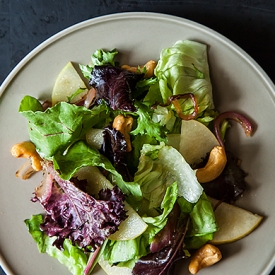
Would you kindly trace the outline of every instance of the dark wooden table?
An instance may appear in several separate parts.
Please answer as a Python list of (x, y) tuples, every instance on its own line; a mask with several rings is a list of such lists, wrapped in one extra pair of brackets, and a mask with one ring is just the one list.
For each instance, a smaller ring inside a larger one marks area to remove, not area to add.
[[(274, 67), (275, 61), (275, 1), (264, 0), (204, 0), (153, 0), (149, 1), (145, 0), (94, 0), (90, 1), (86, 0), (57, 0), (59, 1), (49, 0), (45, 1), (41, 0), (0, 0), (0, 84), (21, 59), (39, 44), (49, 37), (65, 28), (82, 21), (99, 16), (118, 12), (139, 11), (159, 12), (178, 16), (192, 20), (205, 25), (217, 31), (233, 41), (243, 49), (256, 60), (269, 76), (274, 83), (275, 81)], [(0, 268), (0, 275), (4, 275), (4, 273)], [(271, 274), (275, 275), (275, 269)]]

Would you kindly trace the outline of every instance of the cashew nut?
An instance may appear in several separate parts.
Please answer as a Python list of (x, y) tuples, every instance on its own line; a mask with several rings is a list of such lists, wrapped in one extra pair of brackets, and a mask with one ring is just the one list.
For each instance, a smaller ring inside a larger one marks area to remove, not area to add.
[(195, 274), (200, 270), (203, 268), (210, 266), (216, 263), (221, 260), (222, 256), (222, 255), (219, 249), (215, 246), (211, 244), (205, 244), (192, 255), (191, 260), (189, 266), (189, 271), (191, 274)]
[(33, 168), (35, 171), (39, 171), (42, 170), (42, 166), (41, 163), (43, 160), (39, 155), (36, 150), (36, 149), (35, 145), (32, 142), (28, 141), (24, 141), (26, 142), (19, 143), (14, 145), (11, 150), (11, 153), (14, 157), (19, 158), (19, 157), (26, 158), (30, 159), (31, 164)]
[(123, 64), (122, 69), (128, 70), (128, 71), (136, 73), (140, 71), (142, 72), (142, 70), (145, 66), (146, 70), (145, 75), (145, 78), (149, 78), (153, 76), (154, 76), (154, 70), (157, 64), (154, 60), (150, 60), (143, 66), (136, 67), (132, 67), (128, 65), (124, 65)]
[(131, 131), (133, 123), (133, 119), (131, 116), (127, 115), (128, 116), (119, 115), (117, 116), (116, 116), (113, 122), (113, 128), (114, 128), (118, 131), (123, 134), (126, 141), (126, 151), (129, 152), (132, 150), (132, 147), (129, 132)]
[(197, 169), (196, 174), (197, 178), (200, 183), (204, 183), (209, 182), (213, 180), (219, 176), (222, 172), (227, 162), (226, 152), (222, 146), (216, 146), (211, 150), (208, 161), (205, 167)]

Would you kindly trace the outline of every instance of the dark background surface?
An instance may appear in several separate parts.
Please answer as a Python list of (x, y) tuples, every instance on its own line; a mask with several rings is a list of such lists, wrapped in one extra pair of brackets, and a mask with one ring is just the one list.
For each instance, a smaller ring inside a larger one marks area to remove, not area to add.
[[(103, 15), (120, 12), (137, 11), (159, 12), (174, 15), (195, 21), (213, 29), (224, 35), (246, 51), (265, 71), (274, 83), (275, 81), (274, 67), (275, 61), (275, 1), (271, 0), (260, 1), (254, 0), (172, 0), (142, 0), (138, 1), (130, 0), (75, 0), (77, 1), (69, 0), (0, 0), (0, 83), (2, 83), (11, 70), (33, 49), (42, 42), (54, 34), (78, 22)], [(4, 272), (0, 269), (0, 275), (4, 275)], [(275, 275), (275, 270), (270, 274)]]

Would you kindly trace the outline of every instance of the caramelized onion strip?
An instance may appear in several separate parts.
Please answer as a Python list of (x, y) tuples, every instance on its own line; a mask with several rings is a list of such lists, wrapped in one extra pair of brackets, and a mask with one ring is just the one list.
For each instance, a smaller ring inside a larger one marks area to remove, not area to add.
[[(173, 104), (178, 115), (182, 120), (188, 120), (195, 119), (198, 114), (198, 106), (197, 101), (193, 93), (187, 93), (185, 94), (179, 94), (171, 96), (168, 98), (168, 102), (165, 104), (155, 104), (151, 107), (154, 109), (159, 105), (163, 107), (165, 107), (171, 104)], [(186, 99), (190, 98), (192, 101), (194, 107), (194, 111), (190, 114), (186, 115), (183, 114), (182, 109), (179, 102), (179, 99)]]
[[(193, 93), (187, 93), (185, 94), (180, 94), (169, 97), (169, 101), (173, 104), (177, 113), (182, 120), (188, 120), (195, 119), (198, 114), (198, 106), (197, 101)], [(194, 107), (194, 111), (190, 114), (186, 115), (183, 114), (180, 104), (178, 100), (180, 99), (184, 99), (185, 98), (190, 98), (192, 102)]]

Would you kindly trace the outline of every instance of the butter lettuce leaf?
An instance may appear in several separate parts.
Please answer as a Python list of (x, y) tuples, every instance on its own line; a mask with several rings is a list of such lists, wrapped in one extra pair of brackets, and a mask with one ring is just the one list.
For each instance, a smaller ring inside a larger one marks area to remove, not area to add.
[(171, 146), (168, 146), (161, 142), (160, 145), (153, 145), (145, 144), (142, 149), (138, 170), (135, 175), (134, 181), (140, 184), (142, 192), (145, 198), (148, 199), (153, 207), (157, 207), (159, 203), (162, 199), (165, 193), (166, 188), (174, 182), (176, 181), (178, 185), (178, 192), (179, 196), (183, 196), (186, 200), (192, 203), (196, 203), (202, 194), (203, 189), (197, 180), (194, 170), (189, 165), (178, 151)]
[[(163, 103), (167, 103), (169, 97), (173, 95), (189, 93), (193, 93), (197, 100), (199, 108), (199, 115), (207, 109), (213, 109), (214, 107), (212, 92), (212, 87), (210, 79), (208, 62), (207, 57), (207, 45), (193, 41), (187, 40), (179, 40), (171, 47), (163, 49), (160, 55), (160, 59), (155, 70), (155, 74), (159, 82), (159, 96), (156, 96), (156, 88), (146, 96), (145, 101), (150, 101), (150, 97), (153, 96), (153, 101), (160, 96), (162, 99)], [(183, 111), (191, 114), (193, 105), (188, 100), (182, 104)], [(150, 102), (153, 104), (156, 102)]]

